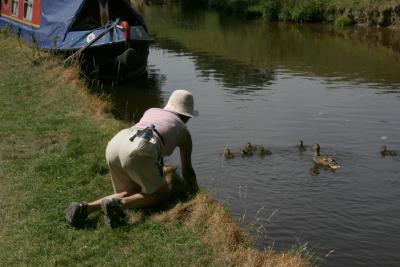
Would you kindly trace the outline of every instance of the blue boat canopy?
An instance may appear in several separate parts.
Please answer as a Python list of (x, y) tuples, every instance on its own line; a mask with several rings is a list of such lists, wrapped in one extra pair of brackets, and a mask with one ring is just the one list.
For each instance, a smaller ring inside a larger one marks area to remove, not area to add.
[[(101, 13), (102, 5), (107, 7), (106, 17), (107, 21), (113, 21), (120, 19), (128, 22), (130, 26), (141, 26), (145, 28), (143, 18), (132, 7), (129, 0), (47, 0), (35, 1), (31, 0), (34, 11), (37, 12), (37, 19), (34, 13), (32, 22), (36, 19), (37, 23), (29, 23), (13, 15), (10, 10), (10, 15), (5, 14), (5, 3), (9, 3), (13, 1), (0, 0), (2, 3), (1, 7), (0, 26), (11, 25), (11, 30), (18, 33), (21, 37), (28, 40), (30, 39), (40, 47), (49, 49), (66, 48), (65, 42), (71, 42), (71, 40), (66, 40), (68, 33), (74, 32), (74, 36), (80, 35), (85, 36), (89, 33), (98, 30), (105, 26), (103, 22), (104, 20)], [(20, 5), (25, 4), (23, 0)]]
[(79, 13), (79, 11), (85, 2), (93, 0), (57, 0), (59, 1), (51, 0), (41, 0), (41, 9), (40, 28), (34, 31), (37, 36), (42, 36), (53, 41), (53, 45), (57, 44), (64, 39), (67, 33), (71, 28), (72, 24), (75, 20)]

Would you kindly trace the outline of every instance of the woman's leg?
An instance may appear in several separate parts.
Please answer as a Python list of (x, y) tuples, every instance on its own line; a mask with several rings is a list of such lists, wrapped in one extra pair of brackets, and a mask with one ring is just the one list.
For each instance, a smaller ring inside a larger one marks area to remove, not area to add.
[(128, 194), (120, 198), (122, 205), (122, 209), (126, 209), (143, 208), (154, 206), (164, 201), (169, 197), (170, 193), (169, 187), (165, 182), (157, 191), (151, 194), (137, 193), (129, 195)]
[(114, 198), (121, 199), (129, 196), (134, 194), (136, 193), (130, 192), (119, 192), (121, 193), (117, 193), (101, 198), (96, 200), (90, 203), (88, 203), (88, 207), (87, 208), (88, 214), (101, 209), (101, 202), (105, 199), (112, 199)]

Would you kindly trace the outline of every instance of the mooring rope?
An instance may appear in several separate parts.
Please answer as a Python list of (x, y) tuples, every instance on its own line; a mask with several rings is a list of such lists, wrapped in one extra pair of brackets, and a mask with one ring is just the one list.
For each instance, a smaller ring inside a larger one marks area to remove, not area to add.
[(115, 28), (118, 24), (120, 20), (121, 19), (116, 19), (116, 21), (111, 24), (109, 25), (111, 26), (106, 26), (105, 30), (102, 32), (87, 44), (86, 45), (75, 52), (66, 59), (63, 62), (65, 66), (69, 61), (70, 61), (81, 54), (82, 52), (88, 48), (94, 43), (101, 38), (106, 34)]

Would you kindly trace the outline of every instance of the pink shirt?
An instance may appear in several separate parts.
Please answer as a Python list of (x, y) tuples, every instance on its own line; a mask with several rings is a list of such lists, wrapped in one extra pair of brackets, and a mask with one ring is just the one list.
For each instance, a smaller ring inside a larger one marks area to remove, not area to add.
[(173, 112), (158, 108), (149, 108), (144, 114), (138, 123), (133, 126), (142, 129), (154, 124), (157, 131), (162, 137), (164, 144), (161, 145), (162, 149), (163, 155), (167, 156), (171, 155), (177, 146), (181, 143), (183, 136), (184, 131), (186, 131), (186, 126), (184, 122)]

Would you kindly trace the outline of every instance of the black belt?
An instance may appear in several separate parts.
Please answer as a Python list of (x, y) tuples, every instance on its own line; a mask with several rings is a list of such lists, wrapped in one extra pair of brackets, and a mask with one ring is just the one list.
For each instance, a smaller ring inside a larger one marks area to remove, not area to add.
[[(164, 163), (164, 156), (163, 158), (162, 153), (160, 153), (159, 167), (160, 175), (162, 176), (164, 175), (163, 171)], [(161, 134), (154, 128), (153, 130), (157, 135), (161, 141), (161, 143), (162, 143), (164, 147), (165, 145), (165, 143), (163, 138)]]
[(163, 138), (161, 134), (154, 128), (153, 131), (157, 134), (161, 141), (163, 145), (164, 147), (165, 145), (165, 143)]

